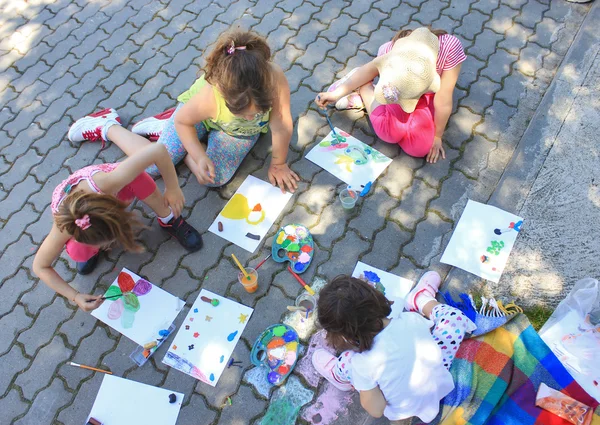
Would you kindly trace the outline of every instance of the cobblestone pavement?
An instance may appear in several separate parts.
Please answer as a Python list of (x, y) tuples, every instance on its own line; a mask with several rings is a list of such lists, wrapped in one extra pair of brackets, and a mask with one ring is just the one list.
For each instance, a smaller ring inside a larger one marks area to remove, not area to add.
[[(71, 172), (91, 163), (116, 161), (123, 155), (114, 145), (101, 150), (98, 144), (71, 145), (66, 138), (68, 127), (76, 119), (101, 107), (115, 107), (128, 124), (174, 105), (176, 96), (190, 85), (199, 70), (202, 52), (229, 26), (239, 24), (268, 36), (276, 62), (284, 68), (291, 85), (295, 129), (289, 160), (304, 182), (283, 212), (278, 223), (300, 222), (311, 228), (318, 248), (314, 263), (304, 276), (307, 281), (351, 272), (357, 259), (412, 279), (430, 265), (444, 274), (449, 270), (437, 261), (468, 198), (486, 202), (590, 7), (557, 0), (414, 0), (404, 1), (284, 0), (197, 1), (185, 0), (0, 0), (0, 293), (0, 422), (20, 424), (80, 424), (89, 412), (103, 376), (65, 365), (69, 361), (109, 368), (117, 375), (186, 393), (178, 424), (215, 424), (278, 423), (265, 416), (270, 394), (272, 405), (301, 409), (300, 415), (319, 423), (356, 424), (370, 422), (353, 397), (341, 417), (305, 414), (332, 392), (298, 372), (284, 387), (273, 392), (252, 384), (254, 369), (227, 369), (215, 390), (161, 364), (162, 350), (141, 369), (128, 360), (134, 344), (56, 295), (35, 278), (31, 270), (33, 255), (50, 227), (50, 196), (54, 186)], [(312, 102), (314, 95), (350, 69), (367, 61), (399, 29), (422, 25), (445, 29), (460, 37), (468, 55), (455, 92), (456, 109), (445, 135), (447, 159), (433, 166), (402, 154), (395, 147), (376, 141), (362, 112), (335, 113), (333, 123), (395, 159), (355, 212), (345, 215), (336, 201), (341, 182), (302, 157), (313, 144), (327, 133), (326, 124)], [(80, 291), (100, 293), (125, 266), (192, 304), (202, 286), (256, 308), (233, 357), (246, 359), (253, 340), (267, 326), (285, 318), (285, 308), (299, 292), (299, 286), (283, 268), (273, 263), (263, 265), (260, 291), (250, 296), (239, 289), (229, 254), (234, 253), (244, 262), (253, 263), (267, 254), (271, 239), (251, 255), (205, 230), (248, 173), (266, 179), (270, 142), (264, 139), (249, 155), (232, 183), (217, 191), (200, 187), (184, 167), (178, 170), (187, 200), (185, 215), (204, 235), (205, 247), (199, 254), (187, 254), (176, 242), (167, 239), (141, 205), (135, 205), (151, 228), (140, 234), (148, 252), (135, 256), (118, 250), (107, 253), (92, 276), (76, 277), (73, 265), (64, 254), (57, 262), (56, 269)], [(227, 396), (231, 396), (232, 405), (221, 408)]]

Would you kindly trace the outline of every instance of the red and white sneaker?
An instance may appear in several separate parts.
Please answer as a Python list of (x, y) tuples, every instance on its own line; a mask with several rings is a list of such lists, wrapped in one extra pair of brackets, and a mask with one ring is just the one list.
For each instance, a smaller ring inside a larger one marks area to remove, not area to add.
[(349, 391), (353, 390), (353, 387), (349, 381), (342, 380), (335, 374), (334, 369), (338, 358), (324, 349), (316, 349), (312, 356), (312, 363), (315, 368), (324, 378), (341, 391)]
[(406, 310), (411, 311), (421, 311), (418, 307), (417, 302), (417, 298), (421, 295), (429, 299), (429, 301), (434, 301), (440, 285), (441, 285), (441, 277), (436, 271), (428, 271), (420, 278), (417, 284), (409, 293), (406, 298), (405, 305)]
[(70, 128), (68, 134), (68, 139), (73, 142), (94, 141), (102, 141), (102, 148), (106, 147), (104, 142), (108, 141), (106, 132), (110, 126), (115, 124), (120, 125), (121, 120), (115, 109), (108, 108), (78, 119)]
[(170, 119), (177, 108), (174, 107), (152, 117), (146, 118), (134, 124), (131, 131), (136, 134), (140, 135), (156, 142), (159, 138), (168, 119)]

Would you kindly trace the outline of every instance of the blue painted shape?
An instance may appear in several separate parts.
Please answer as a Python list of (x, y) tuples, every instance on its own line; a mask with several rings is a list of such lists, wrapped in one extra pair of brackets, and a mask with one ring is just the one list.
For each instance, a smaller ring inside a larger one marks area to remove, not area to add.
[(223, 363), (224, 359), (224, 355), (223, 354), (220, 358), (220, 363)]
[(159, 336), (164, 337), (168, 336), (171, 333), (167, 330), (164, 329), (159, 331)]
[(211, 373), (209, 377), (210, 380), (213, 381), (215, 380), (215, 377), (213, 373)]
[(228, 341), (231, 342), (233, 341), (238, 333), (237, 329), (236, 331), (229, 334), (227, 338)]
[(195, 308), (194, 311), (194, 313), (198, 313), (199, 309), (198, 311), (198, 308)]

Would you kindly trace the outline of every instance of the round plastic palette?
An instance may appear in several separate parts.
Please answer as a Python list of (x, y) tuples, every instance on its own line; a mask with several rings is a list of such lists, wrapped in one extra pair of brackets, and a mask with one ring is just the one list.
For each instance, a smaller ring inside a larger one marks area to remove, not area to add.
[(305, 226), (297, 224), (290, 224), (281, 228), (275, 236), (272, 247), (272, 257), (275, 262), (283, 262), (287, 261), (291, 263), (291, 267), (293, 271), (299, 274), (307, 270), (312, 260), (314, 253), (314, 245), (313, 238), (309, 230)]
[(267, 377), (268, 382), (274, 385), (281, 385), (287, 377), (292, 371), (297, 362), (299, 338), (295, 330), (287, 325), (281, 324), (277, 324), (266, 329), (256, 341), (250, 354), (252, 363), (257, 366), (266, 366), (268, 370)]

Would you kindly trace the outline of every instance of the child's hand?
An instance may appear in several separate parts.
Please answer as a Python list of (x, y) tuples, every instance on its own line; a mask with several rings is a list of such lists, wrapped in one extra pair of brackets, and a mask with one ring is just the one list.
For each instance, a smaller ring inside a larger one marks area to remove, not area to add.
[(170, 207), (175, 217), (175, 218), (179, 217), (183, 208), (185, 201), (184, 195), (180, 187), (178, 186), (172, 189), (166, 188), (164, 194), (164, 202), (165, 206)]
[(297, 183), (300, 179), (296, 173), (290, 169), (288, 165), (285, 163), (279, 165), (271, 164), (268, 171), (268, 176), (269, 180), (273, 186), (278, 185), (281, 189), (282, 193), (286, 193), (286, 188), (289, 192), (293, 193), (297, 187)]
[(315, 99), (315, 103), (322, 109), (324, 109), (330, 104), (334, 104), (339, 100), (337, 95), (335, 95), (335, 92), (320, 92)]
[(98, 308), (104, 301), (101, 295), (96, 296), (87, 294), (78, 293), (75, 297), (74, 301), (83, 311), (88, 312), (92, 311)]
[(445, 159), (445, 151), (442, 144), (442, 139), (436, 136), (434, 139), (434, 142), (425, 160), (429, 163), (435, 163), (439, 159)]
[(211, 159), (205, 154), (198, 160), (200, 161), (195, 161), (196, 165), (195, 169), (191, 170), (194, 174), (200, 184), (206, 184), (210, 183), (214, 185), (215, 171), (214, 165)]

